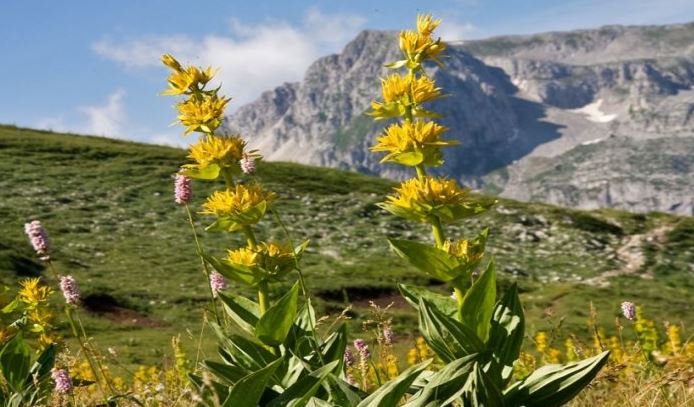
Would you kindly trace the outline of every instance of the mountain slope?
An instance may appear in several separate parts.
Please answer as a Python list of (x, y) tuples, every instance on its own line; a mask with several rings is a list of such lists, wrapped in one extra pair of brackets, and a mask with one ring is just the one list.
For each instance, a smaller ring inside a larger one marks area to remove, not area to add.
[[(46, 273), (35, 259), (23, 230), (23, 223), (40, 218), (50, 234), (59, 271), (76, 276), (92, 316), (87, 324), (101, 347), (115, 346), (123, 359), (137, 364), (157, 357), (149, 349), (166, 346), (172, 334), (199, 329), (201, 308), (206, 302), (206, 290), (184, 210), (172, 202), (172, 175), (185, 159), (184, 150), (112, 140), (0, 126), (0, 183), (0, 217), (0, 284), (14, 287), (19, 278)], [(579, 334), (586, 333), (586, 313), (590, 300), (600, 309), (602, 322), (609, 328), (620, 301), (628, 299), (638, 302), (656, 319), (694, 324), (690, 298), (694, 285), (694, 219), (661, 214), (641, 215), (609, 210), (585, 212), (503, 199), (490, 213), (448, 229), (449, 237), (471, 236), (490, 225), (489, 253), (497, 257), (502, 288), (517, 280), (524, 294), (524, 303), (532, 325), (529, 332), (548, 327), (544, 312), (550, 308), (559, 316), (566, 317), (565, 328)], [(350, 172), (285, 163), (260, 163), (259, 178), (280, 196), (276, 206), (296, 241), (310, 239), (310, 246), (303, 260), (308, 286), (317, 295), (321, 311), (335, 313), (348, 303), (356, 304), (352, 315), (358, 320), (367, 316), (368, 300), (388, 301), (396, 296), (396, 282), (430, 285), (431, 281), (389, 252), (386, 238), (429, 239), (430, 231), (422, 225), (402, 222), (374, 206), (394, 185), (389, 181)], [(223, 256), (225, 249), (244, 244), (240, 235), (202, 233), (203, 245), (214, 255)], [(396, 329), (407, 334), (412, 328), (413, 314), (406, 308), (395, 310)], [(197, 212), (205, 195), (222, 184), (196, 182), (192, 210)], [(282, 229), (269, 217), (259, 225), (262, 235), (283, 239)], [(211, 220), (198, 215), (197, 225), (201, 228)], [(287, 287), (273, 287), (277, 296)], [(0, 292), (0, 306), (9, 296)]]
[[(445, 68), (431, 67), (427, 70), (451, 96), (432, 104), (431, 108), (447, 115), (443, 122), (452, 129), (448, 137), (462, 141), (462, 147), (448, 151), (442, 173), (453, 174), (468, 184), (507, 197), (536, 200), (580, 208), (614, 207), (637, 211), (657, 210), (689, 215), (694, 214), (694, 166), (690, 165), (694, 132), (694, 55), (694, 23), (665, 26), (631, 27), (611, 26), (593, 30), (504, 37), (450, 44)], [(375, 123), (365, 116), (370, 101), (380, 96), (379, 78), (389, 73), (382, 65), (398, 58), (396, 33), (365, 31), (348, 44), (341, 54), (321, 58), (309, 68), (303, 82), (284, 85), (262, 95), (258, 101), (239, 108), (225, 121), (228, 129), (252, 136), (270, 160), (283, 160), (348, 169), (400, 179), (408, 176), (400, 166), (382, 164), (367, 150), (385, 123)], [(661, 140), (674, 148), (667, 151), (671, 166), (630, 165), (643, 152), (659, 142), (650, 140)], [(580, 177), (568, 171), (548, 175), (547, 166), (564, 164), (575, 156), (581, 156), (584, 169)], [(610, 185), (609, 199), (595, 192), (595, 185)], [(609, 172), (598, 165), (604, 157), (613, 157)], [(582, 146), (594, 143), (600, 146), (591, 154)], [(561, 190), (554, 185), (571, 186)]]

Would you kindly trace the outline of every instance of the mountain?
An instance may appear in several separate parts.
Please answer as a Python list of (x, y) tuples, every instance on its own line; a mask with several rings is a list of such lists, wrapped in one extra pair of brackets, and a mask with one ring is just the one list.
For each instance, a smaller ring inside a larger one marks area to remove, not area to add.
[[(201, 307), (206, 303), (207, 293), (185, 211), (173, 203), (173, 174), (185, 160), (185, 150), (107, 139), (0, 126), (0, 191), (0, 284), (11, 290), (0, 290), (0, 309), (6, 304), (21, 278), (43, 275), (50, 280), (50, 276), (33, 254), (22, 225), (38, 218), (48, 230), (58, 271), (75, 276), (82, 290), (89, 330), (103, 349), (113, 345), (125, 363), (147, 363), (159, 357), (151, 349), (166, 347), (172, 336), (190, 329), (198, 335)], [(614, 210), (581, 211), (536, 203), (527, 203), (502, 199), (489, 213), (446, 228), (450, 238), (472, 237), (486, 226), (490, 227), (488, 253), (496, 256), (502, 289), (514, 281), (519, 283), (531, 332), (537, 329), (551, 329), (548, 310), (563, 318), (563, 328), (584, 337), (590, 335), (585, 322), (590, 301), (598, 308), (601, 323), (609, 330), (622, 300), (636, 301), (653, 319), (694, 324), (690, 295), (694, 287), (694, 218), (658, 213), (644, 215)], [(260, 162), (258, 177), (268, 188), (279, 193), (276, 207), (295, 241), (311, 240), (302, 261), (307, 283), (322, 312), (336, 314), (351, 302), (356, 333), (362, 320), (370, 318), (368, 300), (384, 305), (398, 298), (396, 282), (442, 288), (390, 252), (386, 238), (430, 240), (430, 228), (391, 216), (376, 206), (394, 185), (391, 181), (352, 172), (280, 162)], [(227, 249), (245, 245), (242, 235), (199, 233), (207, 253), (222, 257)], [(397, 332), (405, 338), (416, 324), (414, 313), (401, 301), (392, 310)], [(222, 182), (194, 182), (191, 212), (198, 212), (206, 194), (224, 187)], [(259, 225), (259, 234), (283, 240), (286, 234), (270, 216)], [(195, 215), (199, 232), (210, 222), (209, 216)], [(289, 286), (273, 284), (273, 295), (279, 295)], [(230, 289), (237, 293), (244, 289), (233, 284)], [(210, 350), (215, 336), (208, 334)]]
[[(451, 96), (432, 103), (431, 108), (447, 115), (442, 122), (450, 128), (449, 138), (460, 140), (463, 146), (449, 150), (440, 173), (452, 174), (473, 187), (508, 198), (550, 203), (583, 209), (616, 208), (639, 212), (660, 211), (689, 215), (694, 212), (694, 23), (658, 26), (608, 26), (597, 29), (521, 36), (507, 36), (449, 44), (444, 68), (432, 66), (426, 69)], [(257, 101), (241, 107), (226, 119), (226, 129), (248, 135), (270, 160), (281, 160), (346, 169), (398, 179), (411, 176), (397, 165), (378, 164), (379, 157), (367, 150), (386, 123), (375, 123), (366, 115), (370, 101), (380, 96), (379, 79), (390, 72), (382, 66), (398, 58), (396, 32), (363, 31), (340, 54), (323, 57), (311, 65), (300, 83), (288, 83), (262, 94)]]

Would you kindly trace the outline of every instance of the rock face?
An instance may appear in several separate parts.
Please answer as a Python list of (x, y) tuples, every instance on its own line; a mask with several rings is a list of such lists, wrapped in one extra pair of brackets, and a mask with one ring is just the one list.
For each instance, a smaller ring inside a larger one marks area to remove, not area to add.
[[(486, 191), (518, 199), (543, 201), (580, 208), (614, 207), (638, 211), (658, 210), (690, 215), (694, 212), (694, 23), (664, 26), (632, 27), (611, 26), (593, 30), (504, 37), (450, 44), (444, 69), (433, 66), (426, 69), (450, 96), (430, 105), (430, 109), (446, 114), (443, 123), (452, 129), (447, 136), (463, 144), (446, 152), (446, 163), (438, 171), (457, 176), (461, 181)], [(399, 58), (395, 33), (364, 31), (339, 54), (321, 58), (309, 68), (302, 83), (286, 84), (263, 94), (257, 101), (242, 107), (226, 119), (225, 127), (248, 136), (269, 160), (282, 160), (349, 169), (399, 179), (412, 175), (400, 166), (379, 163), (379, 156), (367, 151), (386, 122), (375, 122), (364, 114), (380, 93), (379, 79), (390, 72), (382, 66)]]

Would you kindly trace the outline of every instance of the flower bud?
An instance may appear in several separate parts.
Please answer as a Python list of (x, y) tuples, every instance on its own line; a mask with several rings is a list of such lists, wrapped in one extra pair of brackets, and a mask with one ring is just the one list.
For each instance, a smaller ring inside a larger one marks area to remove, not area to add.
[(634, 303), (626, 301), (621, 304), (621, 306), (622, 312), (624, 317), (632, 322), (635, 318), (636, 312), (636, 308)]
[(227, 283), (224, 277), (219, 273), (214, 271), (209, 275), (211, 289), (214, 297), (216, 298), (219, 291), (223, 290), (227, 288)]

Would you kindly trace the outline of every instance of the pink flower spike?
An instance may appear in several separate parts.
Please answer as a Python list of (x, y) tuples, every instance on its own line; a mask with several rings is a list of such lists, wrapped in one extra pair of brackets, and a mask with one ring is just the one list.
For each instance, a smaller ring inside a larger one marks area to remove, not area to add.
[(214, 298), (216, 298), (219, 291), (223, 290), (227, 288), (227, 283), (224, 277), (219, 273), (214, 271), (209, 275), (210, 284)]
[(67, 304), (72, 305), (79, 305), (80, 301), (80, 297), (81, 293), (75, 279), (70, 275), (60, 277), (60, 281), (59, 285), (64, 297)]
[(50, 250), (50, 242), (46, 231), (39, 220), (35, 220), (24, 225), (25, 232), (29, 238), (34, 250), (39, 256), (41, 260), (46, 261), (50, 260), (49, 252)]
[(72, 382), (67, 370), (54, 368), (51, 372), (51, 376), (55, 383), (55, 392), (63, 394), (67, 394), (71, 392), (73, 388)]
[(175, 179), (175, 202), (178, 204), (185, 204), (189, 203), (192, 199), (192, 195), (191, 180), (190, 178), (180, 174), (176, 174)]

